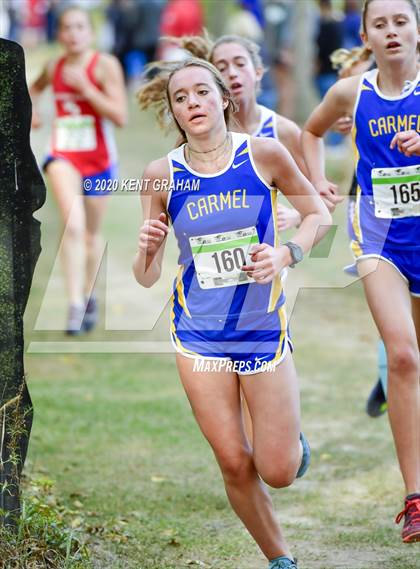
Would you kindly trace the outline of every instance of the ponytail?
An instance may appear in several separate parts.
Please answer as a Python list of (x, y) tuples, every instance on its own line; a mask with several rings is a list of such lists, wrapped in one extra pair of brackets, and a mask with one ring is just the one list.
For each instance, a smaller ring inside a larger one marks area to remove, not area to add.
[(203, 36), (187, 36), (179, 37), (165, 36), (160, 39), (169, 42), (186, 51), (192, 57), (209, 61), (211, 60), (211, 55), (213, 48), (213, 44), (206, 30), (205, 29)]
[(352, 67), (359, 63), (367, 61), (371, 58), (372, 51), (365, 47), (357, 47), (350, 50), (341, 48), (334, 51), (330, 56), (330, 58), (333, 68), (338, 70), (340, 75), (346, 75), (350, 71)]
[(170, 74), (176, 65), (163, 62), (154, 62), (147, 66), (144, 76), (145, 81), (139, 90), (136, 96), (139, 105), (142, 110), (146, 110), (152, 108), (155, 112), (158, 123), (161, 128), (165, 130), (169, 127), (170, 123), (167, 93), (167, 88)]

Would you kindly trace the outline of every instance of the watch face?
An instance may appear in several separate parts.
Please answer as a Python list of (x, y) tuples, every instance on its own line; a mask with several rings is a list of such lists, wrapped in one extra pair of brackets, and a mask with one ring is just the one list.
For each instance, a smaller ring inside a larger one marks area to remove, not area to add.
[(293, 254), (295, 258), (295, 261), (298, 262), (302, 261), (303, 257), (303, 253), (301, 248), (300, 247), (300, 246), (295, 245), (295, 246), (293, 249)]
[(303, 257), (303, 252), (300, 246), (292, 242), (288, 242), (285, 244), (289, 247), (293, 261), (294, 265), (295, 264), (299, 262), (302, 261)]

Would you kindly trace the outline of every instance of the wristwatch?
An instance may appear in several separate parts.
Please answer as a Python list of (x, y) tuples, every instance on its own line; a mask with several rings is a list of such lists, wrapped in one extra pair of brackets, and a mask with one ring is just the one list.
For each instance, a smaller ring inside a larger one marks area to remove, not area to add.
[(301, 247), (295, 243), (289, 241), (284, 243), (285, 246), (289, 248), (292, 259), (293, 262), (289, 265), (290, 268), (294, 268), (296, 264), (303, 260), (303, 251)]

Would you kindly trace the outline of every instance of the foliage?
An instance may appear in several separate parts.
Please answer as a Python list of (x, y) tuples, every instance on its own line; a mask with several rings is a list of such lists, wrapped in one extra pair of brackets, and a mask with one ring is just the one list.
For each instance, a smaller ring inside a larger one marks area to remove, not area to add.
[(59, 503), (53, 493), (53, 482), (45, 477), (34, 480), (24, 480), (23, 487), (22, 514), (16, 532), (5, 528), (0, 528), (0, 545), (2, 556), (0, 563), (1, 569), (47, 569), (86, 569), (91, 567), (81, 519), (74, 517), (76, 512), (69, 510)]

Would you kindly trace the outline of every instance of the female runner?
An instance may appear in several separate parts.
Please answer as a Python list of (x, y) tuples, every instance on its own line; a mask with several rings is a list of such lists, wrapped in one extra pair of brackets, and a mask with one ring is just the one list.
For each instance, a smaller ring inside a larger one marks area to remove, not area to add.
[[(181, 48), (189, 52), (194, 56), (210, 61), (219, 70), (227, 85), (236, 104), (233, 128), (257, 137), (273, 138), (280, 141), (291, 154), (302, 173), (307, 177), (307, 171), (300, 144), (301, 130), (294, 122), (257, 103), (257, 99), (261, 80), (265, 71), (260, 54), (260, 48), (255, 42), (243, 37), (232, 35), (227, 35), (219, 38), (212, 43), (208, 36), (197, 36), (181, 38), (171, 38)], [(277, 221), (279, 232), (299, 226), (301, 219), (299, 212), (282, 204), (277, 205)], [(328, 208), (332, 211), (342, 198), (335, 193), (337, 188), (330, 188), (328, 195), (322, 196)], [(248, 438), (252, 443), (252, 423), (246, 403), (243, 398), (243, 414)], [(287, 271), (283, 272), (283, 281), (285, 281)]]
[[(112, 130), (112, 123), (121, 127), (126, 123), (126, 102), (123, 75), (119, 63), (113, 56), (96, 52), (91, 47), (93, 39), (93, 30), (88, 14), (79, 7), (69, 6), (61, 12), (58, 24), (58, 38), (64, 49), (64, 56), (48, 63), (33, 84), (30, 91), (34, 105), (33, 127), (40, 126), (41, 122), (37, 110), (38, 98), (47, 86), (52, 86), (55, 103), (55, 116), (50, 145), (44, 168), (57, 203), (65, 229), (63, 236), (61, 251), (69, 303), (66, 332), (73, 335), (90, 330), (97, 322), (97, 302), (93, 291), (102, 253), (100, 229), (107, 204), (112, 180), (117, 177), (117, 155)], [(84, 195), (83, 200), (77, 198)]]
[[(277, 139), (283, 144), (292, 156), (302, 173), (307, 177), (307, 171), (300, 144), (301, 130), (296, 123), (257, 103), (257, 99), (262, 78), (265, 71), (260, 54), (260, 47), (254, 42), (244, 37), (233, 35), (225, 35), (212, 42), (208, 36), (196, 36), (180, 38), (170, 38), (181, 48), (189, 52), (194, 56), (211, 62), (220, 72), (230, 90), (236, 105), (232, 127), (255, 137), (265, 137)], [(280, 231), (298, 226), (301, 220), (299, 212), (295, 209), (279, 205), (277, 210), (278, 220), (278, 227)], [(330, 186), (327, 194), (321, 194), (329, 210), (333, 211), (335, 207), (342, 199), (336, 192), (337, 186)]]
[[(164, 157), (151, 163), (143, 173), (150, 189), (141, 195), (145, 220), (140, 231), (138, 252), (134, 262), (134, 274), (140, 284), (149, 288), (159, 279), (169, 218), (173, 226), (180, 250), (180, 272), (174, 283), (171, 330), (179, 374), (198, 424), (211, 446), (221, 469), (227, 494), (233, 508), (269, 560), (269, 569), (291, 569), (297, 566), (275, 518), (272, 503), (263, 481), (274, 487), (285, 487), (306, 471), (309, 463), (309, 447), (299, 428), (299, 398), (296, 375), (290, 350), (280, 273), (283, 268), (298, 261), (327, 231), (331, 220), (326, 207), (283, 146), (273, 139), (251, 138), (246, 134), (229, 132), (227, 126), (233, 105), (230, 93), (216, 68), (199, 58), (178, 64), (168, 76), (159, 75), (141, 88), (140, 101), (144, 107), (156, 105), (162, 116), (170, 111), (185, 143)], [(281, 188), (303, 218), (293, 243), (278, 245), (276, 222), (276, 187)], [(251, 412), (254, 430), (253, 449), (249, 446), (243, 427), (240, 403), (241, 387)]]
[(394, 0), (390, 2), (366, 0), (363, 9), (363, 43), (374, 55), (378, 68), (360, 76), (342, 79), (330, 89), (323, 101), (310, 117), (303, 133), (303, 148), (311, 179), (318, 190), (328, 188), (329, 184), (324, 172), (322, 138), (327, 129), (341, 116), (347, 114), (354, 117), (353, 133), (357, 160), (356, 170), (358, 182), (356, 208), (353, 220), (353, 250), (370, 309), (386, 348), (388, 363), (388, 402), (389, 416), (399, 462), (406, 489), (405, 509), (397, 516), (397, 523), (405, 516), (402, 538), (406, 543), (420, 540), (420, 396), (419, 373), (420, 303), (420, 120), (419, 110), (420, 78), (418, 60), (419, 12), (416, 0)]

